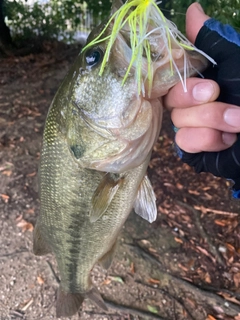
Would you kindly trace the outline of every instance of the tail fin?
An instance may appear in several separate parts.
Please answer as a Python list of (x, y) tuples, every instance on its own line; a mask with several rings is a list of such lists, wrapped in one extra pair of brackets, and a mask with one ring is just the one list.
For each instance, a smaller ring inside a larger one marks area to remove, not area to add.
[(60, 287), (58, 292), (56, 308), (56, 315), (58, 318), (61, 317), (69, 317), (75, 314), (80, 308), (84, 299), (83, 295), (82, 295), (78, 293), (65, 293)]

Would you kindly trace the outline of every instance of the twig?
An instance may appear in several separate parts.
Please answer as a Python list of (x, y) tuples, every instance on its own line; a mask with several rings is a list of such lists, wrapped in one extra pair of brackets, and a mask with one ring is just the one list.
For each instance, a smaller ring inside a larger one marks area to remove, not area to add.
[(27, 253), (25, 252), (29, 253), (29, 250), (19, 250), (21, 251), (17, 251), (9, 253), (4, 254), (0, 254), (0, 258), (2, 258), (12, 256), (23, 253)]
[(20, 311), (16, 310), (14, 310), (10, 311), (10, 314), (9, 314), (11, 318), (10, 318), (11, 320), (13, 315), (14, 319), (16, 317), (20, 319), (26, 319), (25, 316), (25, 314)]
[(203, 239), (206, 239), (207, 243), (208, 243), (211, 254), (211, 255), (217, 259), (218, 263), (224, 267), (225, 267), (225, 265), (224, 261), (219, 253), (216, 249), (214, 245), (210, 239), (208, 235), (204, 229), (199, 218), (199, 214), (198, 211), (191, 206), (187, 204), (177, 200), (176, 202), (181, 206), (184, 207), (192, 212), (194, 216), (195, 220), (195, 224), (197, 227)]
[(240, 216), (240, 214), (239, 213), (229, 212), (220, 210), (210, 209), (212, 208), (207, 208), (203, 206), (195, 206), (196, 211), (197, 210), (199, 210), (204, 213), (206, 212), (211, 213), (213, 213), (219, 215), (237, 216)]
[(24, 312), (25, 312), (31, 305), (33, 302), (33, 298), (31, 298), (27, 304), (20, 310)]

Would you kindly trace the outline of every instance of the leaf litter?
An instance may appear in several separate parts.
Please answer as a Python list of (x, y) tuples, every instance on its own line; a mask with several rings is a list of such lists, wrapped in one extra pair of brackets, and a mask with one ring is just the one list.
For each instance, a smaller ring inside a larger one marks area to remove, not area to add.
[[(94, 283), (98, 286), (104, 298), (109, 304), (110, 311), (104, 315), (89, 302), (85, 302), (82, 319), (140, 319), (189, 320), (240, 319), (239, 293), (240, 275), (240, 232), (238, 214), (240, 204), (230, 199), (229, 182), (206, 174), (196, 175), (193, 170), (179, 160), (174, 153), (173, 143), (174, 139), (169, 114), (165, 111), (164, 116), (163, 129), (155, 146), (149, 170), (149, 174), (157, 196), (158, 218), (156, 222), (150, 225), (134, 215), (130, 216), (120, 236), (118, 250), (111, 268), (108, 273), (99, 267), (94, 268), (92, 276)], [(10, 315), (10, 310), (16, 314), (20, 305), (26, 319), (55, 319), (54, 306), (57, 283), (47, 263), (48, 260), (57, 273), (56, 264), (52, 256), (37, 258), (32, 255), (32, 232), (39, 209), (39, 203), (37, 189), (37, 166), (39, 159), (44, 122), (48, 108), (55, 92), (74, 58), (80, 49), (76, 47), (61, 46), (61, 50), (50, 44), (52, 50), (17, 58), (11, 57), (0, 60), (1, 91), (0, 100), (0, 197), (1, 231), (0, 270), (2, 277), (0, 288), (0, 294), (6, 315)], [(12, 282), (13, 277), (17, 280)]]

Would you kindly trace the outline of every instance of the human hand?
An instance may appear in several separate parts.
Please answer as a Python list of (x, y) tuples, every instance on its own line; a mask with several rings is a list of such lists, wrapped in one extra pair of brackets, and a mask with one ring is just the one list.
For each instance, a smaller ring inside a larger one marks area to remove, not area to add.
[[(195, 153), (203, 151), (220, 151), (229, 148), (237, 139), (236, 133), (240, 131), (240, 108), (230, 104), (215, 101), (219, 95), (220, 89), (216, 82), (208, 79), (195, 78), (191, 78), (187, 80), (187, 93), (183, 92), (181, 82), (173, 87), (165, 97), (164, 104), (168, 109), (172, 110), (171, 116), (174, 126), (179, 129), (176, 135), (175, 140), (178, 146), (186, 152)], [(188, 39), (194, 44), (197, 35), (206, 20), (210, 18), (203, 12), (201, 7), (198, 3), (194, 3), (188, 9), (186, 17), (186, 30)]]
[[(240, 72), (240, 36), (232, 29), (229, 31), (226, 26), (222, 25), (205, 15), (198, 3), (189, 6), (187, 13), (186, 25), (187, 35), (190, 41), (194, 42), (197, 35), (204, 22), (208, 20), (204, 27), (201, 30), (198, 36), (196, 45), (202, 50), (214, 58), (218, 63), (217, 68), (209, 68), (205, 74), (206, 78), (210, 78), (216, 80), (220, 85), (220, 89), (216, 82), (208, 79), (202, 79), (196, 78), (188, 79), (187, 84), (188, 92), (184, 93), (180, 83), (171, 89), (164, 101), (165, 106), (172, 110), (172, 120), (175, 126), (179, 129), (176, 135), (176, 143), (183, 150), (179, 150), (183, 161), (194, 167), (197, 172), (205, 171), (211, 172), (217, 176), (221, 176), (236, 180), (240, 179), (240, 169), (239, 165), (240, 159), (239, 149), (240, 141), (237, 141), (237, 137), (236, 133), (240, 131), (240, 109), (236, 106), (240, 104), (239, 84)], [(215, 101), (219, 94), (220, 91), (219, 101)], [(237, 187), (240, 190), (240, 180)], [(232, 35), (233, 39), (228, 40)], [(217, 152), (226, 149), (225, 151)]]
[(219, 87), (217, 83), (211, 80), (195, 78), (191, 78), (187, 80), (187, 87), (188, 91), (184, 94), (181, 83), (180, 83), (173, 87), (165, 98), (164, 102), (165, 106), (172, 110), (171, 115), (172, 121), (174, 125), (178, 130), (176, 134), (175, 141), (180, 148), (185, 151), (191, 153), (196, 153), (204, 151), (211, 152), (221, 151), (230, 147), (237, 141), (237, 132), (240, 132), (240, 108), (234, 105), (215, 101), (219, 94)]

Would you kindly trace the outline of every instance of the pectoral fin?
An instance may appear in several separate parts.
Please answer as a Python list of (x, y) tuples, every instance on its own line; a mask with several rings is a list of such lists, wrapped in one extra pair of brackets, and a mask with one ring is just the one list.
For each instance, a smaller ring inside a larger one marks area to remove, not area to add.
[(116, 249), (117, 243), (117, 242), (116, 240), (112, 247), (99, 261), (99, 263), (104, 267), (102, 268), (109, 269), (109, 267), (110, 267), (114, 257)]
[(38, 256), (47, 255), (45, 254), (51, 253), (51, 250), (45, 241), (45, 240), (43, 236), (40, 228), (38, 224), (38, 222), (35, 226), (33, 234), (33, 253)]
[(89, 216), (90, 220), (91, 223), (95, 222), (105, 213), (111, 202), (117, 191), (122, 183), (123, 179), (119, 177), (119, 175), (108, 173), (103, 177), (103, 178), (93, 195), (92, 200), (92, 205)]
[(147, 176), (145, 176), (142, 181), (139, 188), (136, 200), (135, 199), (134, 208), (135, 212), (144, 219), (148, 220), (151, 223), (156, 220), (157, 216), (156, 198), (150, 181)]

